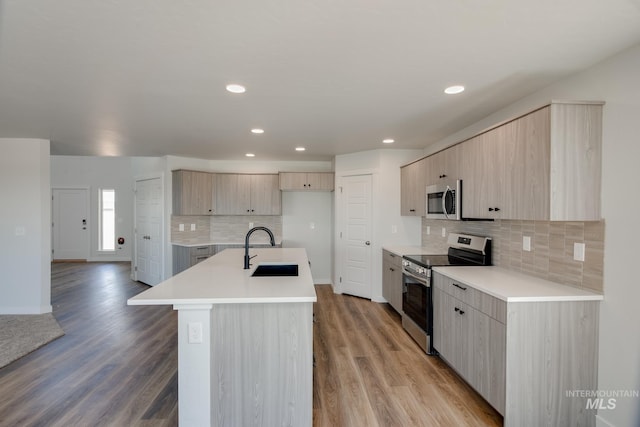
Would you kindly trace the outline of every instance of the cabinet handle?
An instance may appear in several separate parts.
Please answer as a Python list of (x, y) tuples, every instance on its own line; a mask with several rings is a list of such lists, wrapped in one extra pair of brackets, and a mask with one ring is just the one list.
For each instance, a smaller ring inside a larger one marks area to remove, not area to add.
[(457, 307), (455, 307), (454, 310), (455, 312), (459, 312), (461, 310)]
[(464, 315), (465, 312), (463, 310), (459, 310), (459, 314), (462, 315)]
[(393, 268), (389, 268), (390, 271), (394, 272), (396, 270)]
[(415, 212), (415, 209), (411, 209), (408, 211), (412, 212)]
[(495, 211), (496, 212), (500, 211), (500, 208), (499, 207), (491, 208), (491, 207), (487, 210), (491, 211)]
[(445, 174), (443, 174), (438, 177), (440, 178), (445, 178), (448, 176)]
[(468, 290), (467, 289), (467, 287), (464, 287), (458, 284), (454, 283), (452, 283), (452, 285), (464, 291)]

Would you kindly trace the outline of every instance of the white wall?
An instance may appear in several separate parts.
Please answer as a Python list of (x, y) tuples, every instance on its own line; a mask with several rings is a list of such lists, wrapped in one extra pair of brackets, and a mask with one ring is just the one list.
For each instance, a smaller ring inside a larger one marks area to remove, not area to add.
[[(637, 216), (640, 211), (640, 193), (637, 188), (640, 181), (640, 140), (638, 126), (640, 115), (640, 44), (582, 72), (525, 98), (428, 148), (428, 153), (464, 139), (493, 124), (525, 112), (553, 99), (578, 100), (604, 100), (603, 139), (602, 211), (605, 221), (604, 292), (605, 298), (601, 306), (598, 387), (600, 391), (625, 390), (640, 391), (640, 334), (638, 330), (640, 323), (640, 286), (637, 268), (639, 251), (634, 246), (640, 239), (640, 223)], [(615, 409), (600, 409), (596, 420), (599, 426), (614, 426), (623, 427), (640, 425), (640, 397), (624, 398), (617, 398)]]
[[(383, 302), (382, 291), (382, 247), (386, 245), (403, 245), (420, 246), (421, 240), (421, 218), (400, 216), (400, 166), (418, 158), (424, 154), (421, 150), (401, 150), (385, 149), (335, 156), (336, 190), (337, 194), (342, 179), (346, 176), (363, 173), (372, 174), (372, 207), (373, 227), (371, 239), (371, 277), (372, 287), (371, 300)], [(336, 292), (341, 292), (338, 279), (341, 274), (342, 257), (340, 247), (339, 235), (342, 225), (336, 221), (334, 233), (335, 241), (334, 245), (335, 267), (334, 282)], [(335, 218), (340, 218), (339, 211), (342, 207), (337, 197), (335, 207), (336, 211)], [(391, 232), (394, 226), (397, 232)]]
[(0, 272), (0, 314), (38, 314), (52, 311), (50, 290), (51, 216), (51, 196), (49, 184), (49, 155), (50, 145), (48, 140), (0, 138), (0, 200)]
[[(133, 228), (134, 197), (131, 158), (125, 157), (51, 156), (51, 188), (65, 188), (82, 187), (89, 188), (90, 198), (90, 211), (89, 218), (90, 242), (89, 261), (130, 261), (132, 256), (134, 243)], [(116, 246), (116, 252), (99, 252), (98, 247), (99, 230), (98, 226), (99, 210), (99, 198), (98, 193), (101, 188), (116, 190), (116, 237), (125, 237), (125, 245)]]

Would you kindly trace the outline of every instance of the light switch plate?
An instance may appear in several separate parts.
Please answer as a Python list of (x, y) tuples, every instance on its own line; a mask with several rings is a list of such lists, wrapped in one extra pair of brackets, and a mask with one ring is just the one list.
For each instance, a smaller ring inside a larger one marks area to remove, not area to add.
[(196, 224), (191, 224), (190, 229), (192, 231), (196, 231)]
[(426, 229), (426, 234), (428, 235), (432, 234), (430, 232), (430, 226), (427, 226)]
[(185, 231), (185, 224), (181, 223), (180, 225), (179, 223), (179, 231)]
[(523, 236), (523, 250), (526, 251), (531, 251), (531, 237), (529, 236)]
[(392, 234), (396, 234), (398, 232), (397, 225), (392, 225), (391, 228), (391, 232)]
[(442, 227), (442, 237), (446, 237), (446, 228), (444, 227)]

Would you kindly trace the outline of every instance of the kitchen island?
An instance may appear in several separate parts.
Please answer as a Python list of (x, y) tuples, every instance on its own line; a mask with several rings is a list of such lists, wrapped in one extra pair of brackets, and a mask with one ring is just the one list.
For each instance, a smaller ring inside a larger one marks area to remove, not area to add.
[[(225, 426), (254, 425), (312, 426), (313, 305), (316, 296), (305, 250), (296, 248), (251, 249), (253, 267), (248, 270), (243, 269), (244, 249), (228, 249), (180, 273), (152, 288), (128, 300), (128, 305), (172, 305), (178, 312), (178, 352), (179, 423), (184, 426)], [(298, 266), (298, 276), (252, 277), (255, 268), (262, 264), (294, 264)]]

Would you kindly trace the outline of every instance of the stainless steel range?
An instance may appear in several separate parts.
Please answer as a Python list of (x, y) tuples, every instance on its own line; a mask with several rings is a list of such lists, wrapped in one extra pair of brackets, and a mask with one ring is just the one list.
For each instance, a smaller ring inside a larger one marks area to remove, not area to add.
[(435, 266), (468, 266), (491, 265), (491, 238), (455, 233), (450, 233), (448, 239), (449, 248), (447, 255), (403, 255), (403, 298), (402, 307), (403, 311), (402, 320), (403, 327), (427, 354), (437, 354), (432, 345), (433, 321), (433, 312), (431, 278), (431, 268)]

